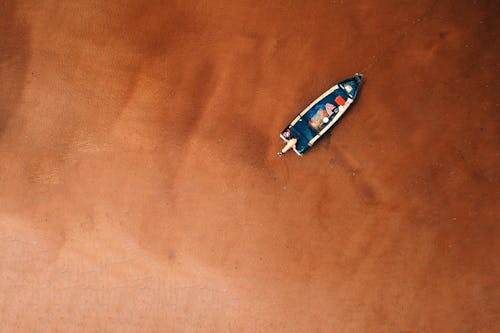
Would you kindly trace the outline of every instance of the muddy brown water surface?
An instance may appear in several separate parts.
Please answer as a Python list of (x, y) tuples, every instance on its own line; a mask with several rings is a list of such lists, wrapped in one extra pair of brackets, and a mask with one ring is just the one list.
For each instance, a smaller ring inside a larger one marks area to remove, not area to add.
[[(0, 6), (0, 332), (26, 331), (299, 332), (492, 332), (499, 329), (500, 133), (498, 70), (499, 5), (494, 1), (337, 1), (299, 2), (219, 1), (201, 2), (179, 1), (5, 1)], [(301, 109), (330, 86), (356, 72), (365, 74), (359, 98), (339, 125), (301, 158), (290, 153), (280, 159), (275, 154), (283, 145), (277, 134)]]

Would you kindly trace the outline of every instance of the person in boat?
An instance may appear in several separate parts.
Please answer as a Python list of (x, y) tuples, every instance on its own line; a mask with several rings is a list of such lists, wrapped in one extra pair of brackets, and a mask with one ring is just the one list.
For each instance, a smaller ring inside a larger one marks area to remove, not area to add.
[(327, 113), (329, 117), (333, 115), (335, 113), (337, 113), (337, 111), (334, 105), (330, 103), (326, 103), (325, 108)]
[(295, 138), (293, 138), (289, 140), (283, 148), (278, 154), (278, 156), (282, 156), (284, 154), (289, 150), (296, 147), (297, 139)]
[(281, 156), (291, 149), (296, 148), (297, 140), (298, 142), (297, 138), (290, 138), (290, 131), (289, 129), (283, 133), (283, 136), (288, 140), (285, 146), (278, 154), (278, 156)]

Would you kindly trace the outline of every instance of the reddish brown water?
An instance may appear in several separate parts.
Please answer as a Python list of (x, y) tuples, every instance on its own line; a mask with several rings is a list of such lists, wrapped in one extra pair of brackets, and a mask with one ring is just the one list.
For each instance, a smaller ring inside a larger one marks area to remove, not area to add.
[[(491, 332), (499, 330), (500, 218), (500, 133), (498, 69), (499, 7), (497, 1), (336, 1), (304, 2), (206, 1), (6, 1), (0, 7), (0, 332), (31, 331), (292, 332)], [(283, 145), (277, 134), (302, 108), (331, 85), (360, 71), (366, 79), (358, 100), (341, 123), (302, 158), (289, 154), (280, 159), (275, 154)]]

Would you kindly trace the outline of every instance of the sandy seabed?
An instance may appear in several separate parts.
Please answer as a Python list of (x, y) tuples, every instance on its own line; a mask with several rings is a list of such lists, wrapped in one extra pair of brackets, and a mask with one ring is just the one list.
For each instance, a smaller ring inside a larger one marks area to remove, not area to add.
[[(498, 69), (500, 49), (498, 39), (500, 8), (497, 1), (236, 1), (6, 1), (0, 3), (0, 332), (492, 332), (500, 330), (500, 131)], [(359, 98), (338, 126), (301, 158), (291, 153), (279, 159), (275, 154), (283, 145), (277, 134), (301, 109), (331, 85), (357, 72), (365, 74)]]

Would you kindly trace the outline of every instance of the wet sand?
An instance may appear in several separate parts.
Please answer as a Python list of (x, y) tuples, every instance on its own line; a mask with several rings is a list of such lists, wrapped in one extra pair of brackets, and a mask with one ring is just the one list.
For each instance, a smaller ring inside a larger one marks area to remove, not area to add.
[[(313, 7), (302, 2), (188, 1), (5, 1), (0, 6), (0, 318), (1, 332), (134, 332), (491, 332), (500, 330), (500, 239), (500, 131), (498, 71), (499, 5), (494, 1), (318, 1)], [(302, 158), (290, 153), (280, 159), (275, 154), (283, 145), (277, 134), (301, 109), (331, 85), (360, 71), (366, 79), (356, 103), (339, 125)]]

